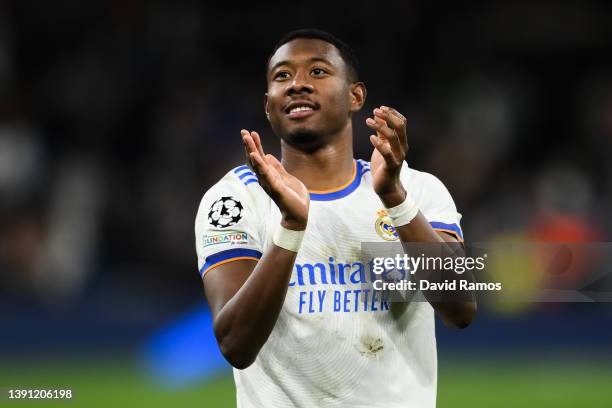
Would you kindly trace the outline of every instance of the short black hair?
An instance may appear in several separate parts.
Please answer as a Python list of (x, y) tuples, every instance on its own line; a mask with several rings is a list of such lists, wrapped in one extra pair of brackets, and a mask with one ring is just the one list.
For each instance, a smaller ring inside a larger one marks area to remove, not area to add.
[(350, 82), (357, 82), (359, 79), (359, 62), (353, 49), (346, 43), (332, 34), (322, 30), (312, 28), (300, 29), (284, 34), (274, 47), (268, 58), (268, 66), (272, 57), (281, 46), (295, 39), (316, 39), (324, 41), (336, 47), (345, 63), (348, 69), (348, 78)]

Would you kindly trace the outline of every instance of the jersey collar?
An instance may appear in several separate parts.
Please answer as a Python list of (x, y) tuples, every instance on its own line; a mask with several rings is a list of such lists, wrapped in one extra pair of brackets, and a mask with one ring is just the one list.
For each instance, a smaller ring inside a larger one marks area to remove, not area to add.
[(354, 160), (353, 173), (349, 181), (342, 185), (336, 188), (327, 190), (309, 190), (311, 200), (316, 201), (330, 201), (342, 198), (350, 194), (359, 187), (364, 170), (364, 166), (361, 160)]

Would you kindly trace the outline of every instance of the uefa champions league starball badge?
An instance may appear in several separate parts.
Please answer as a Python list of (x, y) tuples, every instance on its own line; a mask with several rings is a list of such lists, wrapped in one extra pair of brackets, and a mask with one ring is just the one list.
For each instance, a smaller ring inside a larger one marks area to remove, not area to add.
[(235, 225), (241, 220), (243, 208), (242, 204), (236, 199), (232, 197), (222, 197), (214, 202), (209, 211), (208, 218), (209, 223), (214, 227), (223, 228)]

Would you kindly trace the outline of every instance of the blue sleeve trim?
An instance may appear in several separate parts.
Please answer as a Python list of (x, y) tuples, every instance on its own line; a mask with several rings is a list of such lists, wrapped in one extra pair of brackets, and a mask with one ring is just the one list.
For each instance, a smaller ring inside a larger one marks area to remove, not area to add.
[(250, 170), (250, 169), (247, 165), (243, 165), (238, 167), (233, 170), (236, 174), (240, 173), (242, 171), (246, 170)]
[(200, 269), (200, 273), (201, 275), (206, 271), (212, 267), (222, 262), (235, 258), (252, 258), (261, 259), (262, 253), (256, 250), (246, 249), (236, 249), (231, 249), (227, 250), (208, 256), (204, 264)]
[(246, 177), (251, 176), (256, 178), (255, 174), (253, 172), (249, 171), (245, 171), (245, 172), (239, 175), (239, 177), (241, 180), (245, 178)]
[(449, 232), (453, 232), (462, 240), (464, 239), (462, 231), (460, 227), (456, 224), (450, 224), (439, 222), (430, 222), (430, 226), (431, 225), (433, 229), (443, 230)]
[(242, 165), (233, 169), (233, 171), (239, 178), (243, 183), (244, 185), (248, 185), (254, 182), (258, 182), (258, 180), (257, 176), (251, 169), (251, 168), (246, 165)]

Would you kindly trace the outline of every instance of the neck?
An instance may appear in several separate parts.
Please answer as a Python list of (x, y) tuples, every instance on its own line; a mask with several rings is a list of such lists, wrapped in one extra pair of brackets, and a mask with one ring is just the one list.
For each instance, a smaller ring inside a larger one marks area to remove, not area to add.
[(354, 166), (352, 136), (352, 124), (349, 120), (347, 124), (339, 133), (328, 138), (328, 143), (312, 151), (306, 152), (281, 140), (282, 163), (287, 171), (302, 181), (308, 189), (313, 191), (333, 189), (342, 185), (349, 181), (353, 174)]

